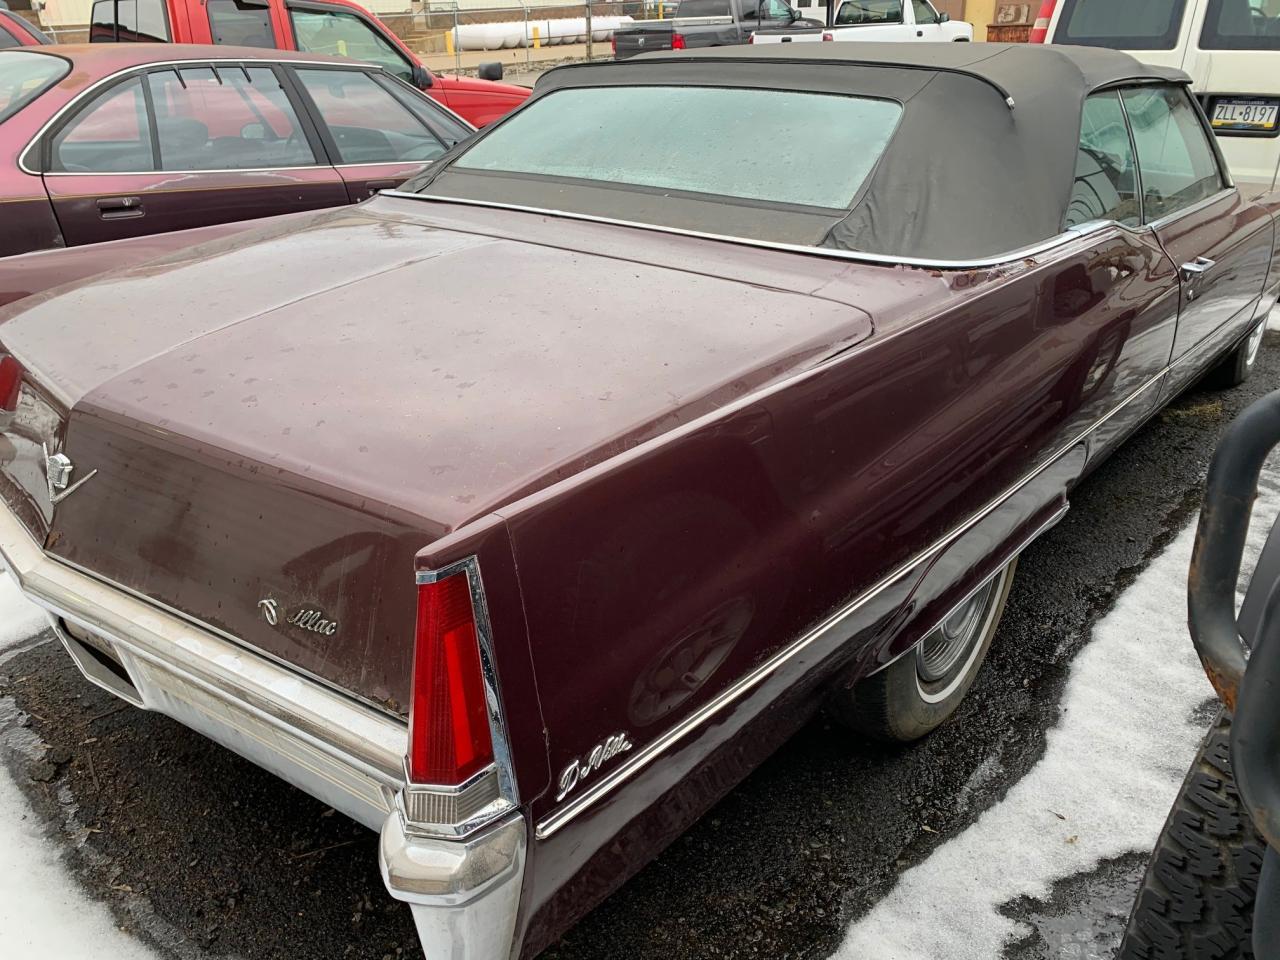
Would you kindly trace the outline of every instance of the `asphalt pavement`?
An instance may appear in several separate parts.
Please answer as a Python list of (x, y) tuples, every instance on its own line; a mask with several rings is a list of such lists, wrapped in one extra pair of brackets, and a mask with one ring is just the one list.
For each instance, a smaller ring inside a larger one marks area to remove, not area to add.
[[(922, 865), (1015, 791), (1046, 753), (1073, 663), (1117, 600), (1190, 523), (1198, 506), (1201, 482), (1218, 435), (1236, 413), (1280, 381), (1280, 333), (1272, 332), (1250, 383), (1229, 392), (1192, 391), (1159, 415), (1076, 491), (1069, 515), (1023, 555), (1003, 623), (986, 665), (956, 719), (918, 745), (894, 749), (860, 741), (821, 719), (811, 723), (665, 852), (543, 955), (548, 960), (684, 960), (688, 958), (827, 958), (912, 867)], [(123, 931), (165, 957), (378, 958), (419, 955), (409, 914), (386, 895), (377, 872), (374, 835), (173, 721), (129, 708), (84, 681), (48, 633), (0, 657), (0, 754), (32, 812), (34, 827), (58, 845), (77, 892), (102, 902)], [(1002, 949), (1010, 958), (1056, 957), (1053, 930), (1086, 922), (1097, 925), (1096, 956), (1117, 936), (1145, 860), (1142, 851), (1127, 851), (1054, 884), (1050, 897), (1009, 901), (1001, 909), (1033, 932)], [(1011, 854), (996, 838), (982, 854), (994, 859)], [(1072, 750), (1118, 750), (1107, 744), (1076, 743)], [(1189, 763), (1189, 753), (1168, 759), (1172, 769)], [(949, 910), (943, 890), (935, 908)], [(1207, 702), (1197, 716), (1208, 723)]]

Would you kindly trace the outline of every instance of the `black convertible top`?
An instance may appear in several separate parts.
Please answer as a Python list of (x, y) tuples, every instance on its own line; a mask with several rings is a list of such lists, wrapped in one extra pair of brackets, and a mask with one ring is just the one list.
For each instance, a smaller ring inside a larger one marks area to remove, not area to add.
[[(545, 73), (535, 85), (533, 100), (567, 88), (650, 85), (725, 86), (865, 96), (897, 100), (905, 105), (902, 120), (879, 164), (846, 214), (797, 216), (765, 206), (745, 209), (725, 203), (673, 204), (669, 210), (650, 193), (596, 189), (528, 178), (510, 182), (449, 174), (449, 162), (440, 163), (417, 184), (421, 193), (516, 204), (724, 235), (934, 261), (982, 259), (1029, 247), (1061, 234), (1073, 186), (1084, 98), (1102, 88), (1130, 82), (1191, 82), (1182, 71), (1146, 65), (1126, 54), (1105, 48), (1023, 44), (838, 42), (728, 47), (647, 55), (622, 61), (561, 66)], [(814, 158), (814, 162), (839, 162), (839, 158)]]

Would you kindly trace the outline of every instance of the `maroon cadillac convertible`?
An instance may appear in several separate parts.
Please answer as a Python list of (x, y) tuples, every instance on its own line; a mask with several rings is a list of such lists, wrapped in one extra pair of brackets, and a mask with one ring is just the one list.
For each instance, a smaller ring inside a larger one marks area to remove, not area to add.
[(1280, 199), (1234, 186), (1183, 76), (1107, 50), (1011, 46), (841, 44), (704, 51), (553, 70), (525, 106), (454, 150), (404, 189), (353, 207), (283, 218), (130, 266), (101, 253), (114, 270), (9, 305), (0, 332), (0, 551), (25, 593), (47, 609), (66, 649), (89, 679), (139, 707), (166, 712), (380, 832), (381, 869), (391, 895), (410, 904), (428, 957), (532, 957), (681, 832), (823, 704), (861, 733), (907, 741), (944, 722), (973, 681), (995, 632), (1019, 553), (1066, 512), (1075, 483), (1172, 397), (1207, 373), (1228, 386), (1249, 375), (1280, 283), (1275, 216)]

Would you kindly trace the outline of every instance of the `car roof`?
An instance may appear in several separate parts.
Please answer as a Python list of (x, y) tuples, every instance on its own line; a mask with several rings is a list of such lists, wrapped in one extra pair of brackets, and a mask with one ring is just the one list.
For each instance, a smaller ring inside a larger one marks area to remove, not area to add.
[(803, 76), (805, 70), (832, 64), (922, 70), (971, 76), (1016, 101), (1051, 93), (1076, 98), (1100, 88), (1127, 81), (1191, 82), (1189, 76), (1181, 70), (1144, 64), (1129, 54), (1108, 48), (1058, 45), (994, 43), (908, 43), (860, 42), (827, 44), (745, 45), (650, 53), (621, 61), (566, 65), (545, 73), (536, 86), (538, 92), (566, 84), (579, 85), (593, 68), (599, 71), (598, 79), (607, 82), (606, 70), (660, 63), (665, 70), (679, 63), (691, 77), (701, 64), (706, 72), (718, 69), (727, 62), (759, 65), (776, 81), (782, 67), (788, 75)]
[(124, 69), (158, 63), (221, 60), (250, 60), (270, 62), (291, 62), (295, 61), (331, 63), (352, 61), (325, 55), (264, 48), (214, 45), (143, 43), (84, 43), (20, 48), (27, 52), (60, 57), (71, 62), (75, 68), (92, 74), (94, 80)]
[[(1036, 247), (1062, 234), (1074, 186), (1084, 102), (1092, 93), (1121, 84), (1189, 84), (1184, 72), (1147, 65), (1124, 53), (1107, 48), (983, 43), (836, 43), (728, 47), (646, 55), (620, 61), (556, 67), (537, 80), (530, 105), (561, 90), (656, 86), (714, 87), (894, 100), (904, 107), (901, 119), (871, 176), (848, 208), (785, 219), (778, 209), (761, 206), (754, 220), (725, 200), (696, 205), (672, 202), (620, 188), (596, 193), (584, 187), (521, 178), (518, 192), (524, 205), (634, 222), (653, 222), (701, 232), (934, 262), (977, 262)], [(463, 189), (462, 177), (450, 176), (452, 162), (436, 164), (428, 174), (432, 190)], [(473, 199), (510, 201), (497, 178), (476, 179)]]

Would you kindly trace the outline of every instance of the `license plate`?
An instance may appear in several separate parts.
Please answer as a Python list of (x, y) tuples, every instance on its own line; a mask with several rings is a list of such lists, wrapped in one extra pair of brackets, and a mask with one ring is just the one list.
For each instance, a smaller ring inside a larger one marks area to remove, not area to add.
[(1280, 114), (1280, 101), (1272, 100), (1261, 101), (1256, 100), (1221, 99), (1214, 104), (1211, 122), (1213, 129), (1273, 132), (1277, 129), (1277, 121)]

